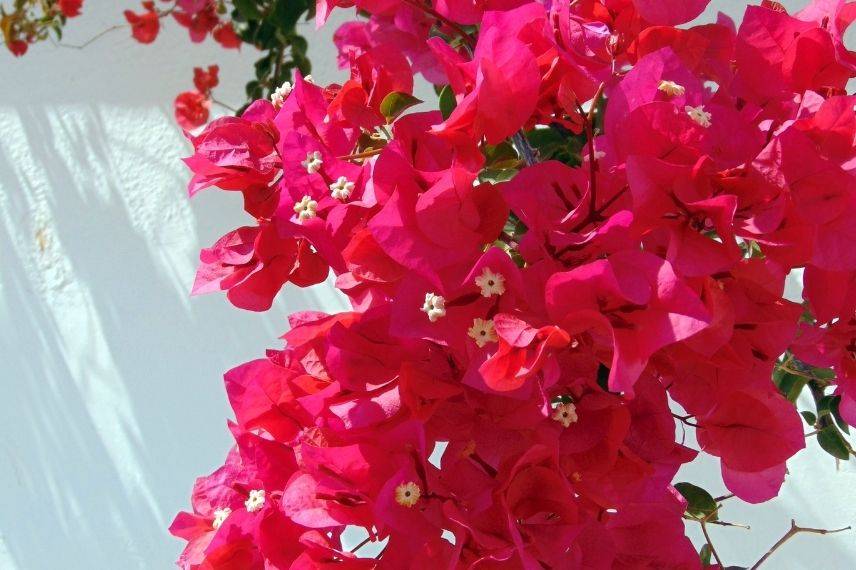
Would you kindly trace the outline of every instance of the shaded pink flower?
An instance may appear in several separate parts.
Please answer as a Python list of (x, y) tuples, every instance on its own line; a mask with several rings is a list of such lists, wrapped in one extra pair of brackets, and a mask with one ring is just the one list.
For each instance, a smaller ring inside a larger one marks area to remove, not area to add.
[(620, 252), (612, 255), (608, 260), (596, 261), (571, 271), (556, 274), (547, 282), (546, 295), (549, 314), (571, 335), (591, 329), (601, 329), (611, 338), (612, 350), (609, 383), (610, 390), (632, 394), (634, 383), (652, 355), (658, 350), (672, 343), (684, 340), (704, 329), (710, 321), (710, 316), (695, 293), (679, 280), (668, 263), (650, 254), (633, 252)]

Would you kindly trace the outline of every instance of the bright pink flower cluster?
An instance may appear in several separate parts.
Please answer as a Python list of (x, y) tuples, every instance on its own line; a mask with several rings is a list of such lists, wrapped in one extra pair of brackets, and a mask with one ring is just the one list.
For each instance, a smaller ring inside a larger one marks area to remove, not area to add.
[[(222, 467), (195, 483), (192, 513), (180, 513), (170, 531), (189, 542), (178, 564), (185, 569), (379, 568), (699, 568), (702, 563), (684, 532), (685, 500), (671, 485), (678, 469), (698, 453), (679, 442), (671, 401), (691, 415), (701, 451), (719, 457), (725, 486), (744, 501), (761, 502), (778, 495), (788, 459), (805, 446), (802, 419), (770, 379), (779, 359), (786, 351), (813, 365), (835, 368), (842, 417), (856, 424), (856, 177), (856, 97), (845, 95), (846, 82), (856, 74), (856, 55), (844, 48), (841, 34), (856, 14), (856, 4), (819, 0), (792, 17), (774, 2), (748, 8), (739, 29), (723, 15), (715, 24), (676, 29), (705, 10), (706, 0), (469, 1), (465, 0), (318, 0), (321, 21), (333, 7), (354, 6), (372, 15), (367, 22), (344, 24), (335, 39), (351, 77), (342, 85), (318, 86), (302, 77), (238, 117), (218, 118), (193, 139), (191, 195), (210, 186), (241, 193), (253, 224), (236, 229), (202, 252), (194, 293), (221, 290), (240, 309), (267, 310), (285, 283), (306, 286), (322, 282), (331, 268), (354, 310), (334, 315), (308, 311), (292, 314), (284, 346), (225, 374), (236, 444)], [(442, 111), (404, 113), (417, 71), (440, 87)], [(372, 541), (388, 540), (381, 556), (369, 560), (342, 548), (345, 528), (361, 527)], [(784, 280), (793, 268), (805, 268), (805, 306), (783, 299)], [(571, 158), (546, 161), (548, 138)]]

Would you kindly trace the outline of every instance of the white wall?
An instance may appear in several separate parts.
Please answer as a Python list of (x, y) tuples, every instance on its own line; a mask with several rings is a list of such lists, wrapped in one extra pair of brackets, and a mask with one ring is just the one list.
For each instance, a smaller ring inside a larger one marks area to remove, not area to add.
[[(184, 30), (170, 21), (154, 46), (140, 46), (123, 30), (113, 32), (83, 51), (40, 45), (20, 61), (0, 52), (0, 391), (0, 570), (169, 569), (182, 544), (165, 533), (174, 512), (186, 506), (193, 478), (218, 466), (230, 442), (225, 426), (228, 410), (220, 378), (223, 371), (277, 345), (287, 311), (308, 308), (338, 310), (342, 304), (329, 288), (287, 289), (271, 312), (261, 315), (234, 310), (220, 295), (189, 299), (198, 249), (245, 221), (237, 197), (210, 189), (189, 203), (184, 189), (187, 173), (178, 159), (189, 149), (170, 117), (172, 96), (191, 86), (192, 66), (221, 63), (219, 99), (238, 104), (254, 54), (225, 52), (211, 43), (191, 46)], [(758, 556), (785, 528), (792, 513), (802, 525), (843, 526), (856, 521), (856, 476), (851, 464), (839, 469), (815, 450), (798, 457), (783, 497), (764, 506), (748, 508), (729, 503), (722, 517), (752, 524), (752, 532), (713, 528), (713, 539), (728, 563), (746, 563)], [(769, 568), (856, 567), (855, 538), (851, 535), (798, 537), (771, 563)], [(121, 9), (139, 5), (136, 1), (87, 0), (85, 17), (72, 22), (65, 41), (76, 44), (121, 20)], [(329, 26), (310, 44), (315, 77), (326, 82), (337, 78)], [(685, 478), (722, 488), (709, 468), (692, 465)]]

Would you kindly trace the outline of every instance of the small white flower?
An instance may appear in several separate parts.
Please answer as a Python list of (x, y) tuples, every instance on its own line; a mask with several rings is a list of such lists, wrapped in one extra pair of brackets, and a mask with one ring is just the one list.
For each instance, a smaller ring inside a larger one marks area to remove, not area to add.
[(400, 484), (395, 489), (395, 500), (399, 505), (410, 508), (418, 502), (421, 496), (421, 488), (414, 482), (410, 481), (410, 482)]
[(430, 322), (435, 322), (440, 318), (446, 316), (445, 301), (443, 296), (436, 295), (432, 292), (426, 293), (425, 300), (421, 310), (427, 314)]
[(577, 421), (578, 419), (575, 406), (573, 403), (561, 403), (554, 409), (554, 413), (552, 419), (562, 424), (566, 428)]
[(323, 163), (322, 156), (319, 151), (313, 151), (308, 153), (305, 160), (300, 163), (306, 169), (307, 173), (312, 174), (317, 173), (320, 169)]
[(215, 510), (214, 514), (214, 518), (212, 523), (212, 527), (216, 530), (220, 528), (225, 520), (232, 512), (231, 508), (226, 507), (224, 508)]
[(658, 86), (658, 90), (662, 92), (670, 97), (680, 96), (685, 93), (685, 89), (683, 86), (672, 81), (662, 80)]
[[(597, 150), (595, 150), (594, 155), (595, 160), (600, 160), (606, 157), (606, 152)], [(587, 152), (583, 154), (582, 159), (583, 162), (586, 162), (590, 160), (590, 156)]]
[(315, 84), (314, 80), (311, 74), (307, 75), (302, 79), (307, 83), (313, 84)]
[(293, 89), (292, 83), (286, 81), (278, 88), (272, 93), (271, 98), (271, 102), (276, 108), (280, 108), (284, 103), (285, 99), (289, 96)]
[(307, 195), (302, 197), (301, 201), (294, 204), (294, 211), (298, 216), (301, 221), (311, 219), (316, 217), (317, 207), (318, 206), (317, 201), (313, 200), (310, 196)]
[(485, 267), (481, 275), (475, 278), (475, 283), (481, 290), (481, 295), (486, 298), (495, 295), (502, 295), (505, 291), (505, 279), (503, 275), (492, 272), (489, 268)]
[(711, 120), (712, 116), (709, 112), (705, 111), (703, 105), (696, 106), (698, 107), (685, 106), (685, 110), (691, 119), (702, 127), (707, 128), (711, 126)]
[(479, 348), (483, 348), (487, 344), (491, 342), (497, 342), (498, 338), (495, 331), (494, 321), (477, 318), (473, 319), (473, 324), (468, 330), (468, 334), (476, 343)]
[(345, 176), (340, 176), (334, 183), (329, 185), (331, 192), (333, 198), (344, 201), (348, 199), (354, 190), (355, 184), (347, 179)]
[(245, 502), (245, 507), (248, 512), (255, 512), (259, 510), (264, 506), (265, 502), (265, 490), (251, 490), (248, 498)]

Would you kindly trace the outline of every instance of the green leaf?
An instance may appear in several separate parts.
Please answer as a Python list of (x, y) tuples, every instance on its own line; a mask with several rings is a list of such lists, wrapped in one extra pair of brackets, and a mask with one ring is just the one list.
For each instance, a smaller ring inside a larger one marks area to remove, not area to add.
[(255, 62), (255, 74), (257, 79), (262, 80), (269, 76), (271, 72), (272, 68), (272, 58), (268, 55)]
[(830, 410), (833, 417), (840, 430), (849, 435), (850, 432), (848, 424), (844, 421), (840, 414), (840, 410), (839, 409), (841, 400), (841, 396), (832, 396), (830, 404)]
[(813, 412), (809, 411), (804, 411), (800, 413), (804, 419), (809, 426), (814, 426), (817, 421), (817, 417)]
[(293, 35), (290, 39), (291, 50), (292, 54), (299, 53), (305, 56), (308, 50), (308, 41), (305, 37), (298, 35)]
[(232, 0), (235, 8), (245, 20), (257, 20), (262, 18), (262, 17), (255, 0)]
[(840, 460), (848, 460), (850, 455), (850, 449), (849, 445), (839, 431), (834, 425), (830, 425), (821, 430), (817, 436), (818, 441), (820, 445), (826, 452)]
[(510, 180), (519, 172), (515, 169), (491, 168), (484, 168), (479, 174), (479, 182), (496, 184), (497, 183), (506, 182)]
[(391, 122), (407, 109), (422, 102), (421, 100), (409, 94), (400, 92), (391, 92), (381, 101), (380, 110), (381, 114), (386, 118), (388, 122)]
[(456, 107), (457, 103), (455, 96), (449, 85), (445, 85), (441, 90), (439, 96), (439, 107), (444, 120), (448, 118)]
[(701, 562), (705, 566), (709, 566), (711, 563), (711, 559), (712, 551), (709, 544), (705, 543), (700, 550), (699, 554)]
[(582, 138), (559, 126), (544, 128), (536, 128), (526, 133), (530, 146), (537, 150), (543, 160), (555, 159), (569, 165), (576, 166), (580, 165), (579, 154), (582, 147)]
[(261, 86), (259, 82), (254, 80), (247, 83), (245, 89), (247, 95), (250, 100), (260, 99), (263, 95)]
[(817, 413), (819, 418), (821, 418), (832, 413), (832, 405), (834, 396), (828, 395), (824, 395), (817, 403)]
[(522, 235), (528, 231), (528, 229), (524, 223), (515, 215), (511, 213), (505, 223), (503, 229), (504, 233), (514, 236), (518, 236)]
[(511, 168), (518, 164), (518, 157), (515, 148), (507, 140), (497, 145), (485, 145), (483, 150), (486, 158), (486, 164), (493, 169)]
[(301, 15), (306, 11), (307, 7), (305, 0), (277, 0), (274, 9), (274, 20), (281, 30), (289, 32), (293, 30), (296, 24), (300, 19)]
[(807, 378), (793, 374), (777, 369), (773, 375), (774, 382), (782, 395), (792, 402), (796, 401), (808, 381)]
[(674, 485), (674, 486), (688, 502), (686, 512), (690, 515), (696, 518), (707, 518), (707, 520), (716, 520), (716, 516), (717, 504), (713, 497), (705, 490), (695, 485), (685, 482), (681, 482)]
[(811, 372), (813, 376), (820, 379), (829, 380), (834, 379), (836, 376), (834, 370), (827, 368), (812, 368)]
[(277, 38), (277, 28), (270, 20), (262, 20), (254, 36), (254, 42), (256, 46), (262, 49), (271, 50), (275, 49), (281, 45)]
[(610, 369), (601, 363), (598, 363), (598, 369), (596, 375), (596, 381), (600, 388), (604, 391), (609, 393), (608, 380), (610, 373)]

